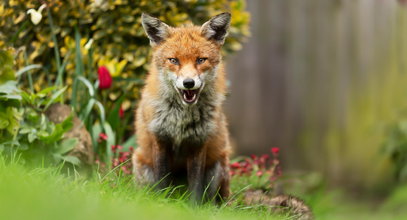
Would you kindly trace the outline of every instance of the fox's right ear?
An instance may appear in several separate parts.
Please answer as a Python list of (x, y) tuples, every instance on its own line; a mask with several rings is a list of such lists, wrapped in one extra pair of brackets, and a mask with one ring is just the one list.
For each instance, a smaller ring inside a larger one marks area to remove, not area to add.
[(144, 13), (143, 12), (141, 17), (142, 23), (142, 25), (147, 35), (150, 40), (150, 45), (153, 46), (157, 45), (163, 41), (168, 37), (169, 27), (169, 26), (157, 18), (156, 18)]

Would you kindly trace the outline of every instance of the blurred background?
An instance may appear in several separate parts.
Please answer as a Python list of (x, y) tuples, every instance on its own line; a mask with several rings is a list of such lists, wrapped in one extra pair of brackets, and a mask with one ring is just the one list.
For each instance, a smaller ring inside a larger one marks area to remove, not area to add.
[[(282, 151), (282, 162), (285, 171), (317, 171), (332, 185), (343, 186), (355, 193), (368, 190), (381, 191), (392, 183), (396, 174), (394, 163), (399, 163), (402, 157), (397, 153), (405, 152), (405, 144), (402, 135), (392, 135), (406, 115), (407, 105), (407, 1), (386, 0), (271, 0), (267, 1), (247, 1), (247, 8), (251, 15), (250, 31), (251, 36), (240, 52), (228, 59), (229, 77), (231, 81), (231, 94), (227, 102), (227, 113), (229, 117), (230, 129), (238, 154), (267, 153), (271, 147), (280, 147)], [(407, 172), (407, 168), (400, 168), (399, 172)]]

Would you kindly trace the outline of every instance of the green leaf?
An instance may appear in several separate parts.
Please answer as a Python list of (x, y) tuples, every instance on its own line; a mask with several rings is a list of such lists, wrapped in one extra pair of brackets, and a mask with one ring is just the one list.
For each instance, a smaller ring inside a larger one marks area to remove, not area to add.
[(94, 96), (95, 92), (95, 90), (92, 85), (89, 81), (90, 80), (88, 80), (82, 76), (78, 76), (77, 79), (83, 83), (88, 89), (89, 94), (92, 98)]
[(121, 122), (119, 114), (120, 109), (121, 105), (124, 100), (125, 96), (123, 95), (115, 102), (113, 108), (110, 112), (107, 118), (108, 123), (110, 124), (113, 130), (117, 130), (118, 126), (120, 126), (120, 122)]
[(52, 86), (41, 90), (42, 91), (37, 92), (36, 95), (37, 96), (41, 98), (46, 97), (49, 93), (54, 92), (52, 91), (58, 88), (54, 86)]
[(34, 64), (26, 66), (21, 69), (17, 71), (16, 76), (18, 77), (22, 75), (22, 74), (31, 70), (36, 69), (42, 68), (42, 65), (38, 64)]
[(98, 108), (100, 112), (101, 123), (104, 124), (105, 122), (105, 110), (103, 106), (99, 101), (95, 101), (95, 103)]
[(58, 153), (62, 155), (74, 149), (78, 142), (77, 138), (69, 138), (71, 139), (66, 139), (62, 141), (56, 151)]
[(63, 160), (74, 165), (80, 165), (81, 162), (80, 161), (77, 157), (69, 155), (65, 156), (60, 157), (63, 159), (61, 160)]
[(86, 106), (81, 113), (80, 117), (82, 121), (86, 121), (94, 105), (96, 100), (92, 98), (91, 98)]
[(37, 132), (32, 132), (28, 134), (28, 139), (29, 143), (31, 143), (37, 138), (36, 133)]
[(44, 111), (46, 111), (51, 104), (55, 103), (55, 102), (57, 99), (58, 98), (64, 93), (67, 88), (66, 85), (65, 87), (59, 90), (52, 95), (50, 99), (47, 103), (43, 110)]
[(104, 123), (103, 127), (106, 134), (108, 138), (106, 142), (106, 151), (108, 155), (108, 161), (106, 161), (109, 165), (110, 161), (110, 157), (111, 158), (113, 154), (111, 150), (111, 146), (114, 145), (115, 145), (115, 134), (112, 129), (109, 123)]
[(5, 83), (0, 85), (0, 98), (3, 98), (4, 100), (11, 99), (16, 99), (20, 100), (21, 98), (19, 94), (20, 94), (20, 90), (16, 87), (16, 81), (8, 81)]
[(65, 133), (71, 129), (73, 125), (72, 120), (72, 118), (74, 117), (70, 116), (62, 122), (58, 124), (55, 124), (55, 128), (54, 129), (50, 135), (45, 137), (40, 137), (40, 141), (41, 140), (47, 143), (53, 143), (58, 141), (62, 138), (64, 133)]
[(2, 115), (0, 115), (0, 129), (5, 129), (9, 124), (9, 122), (7, 118), (2, 117)]
[(132, 147), (136, 148), (137, 146), (136, 142), (137, 138), (136, 140), (136, 135), (132, 135), (129, 139), (128, 138), (124, 144), (122, 144), (122, 146), (124, 151), (129, 151), (129, 148)]

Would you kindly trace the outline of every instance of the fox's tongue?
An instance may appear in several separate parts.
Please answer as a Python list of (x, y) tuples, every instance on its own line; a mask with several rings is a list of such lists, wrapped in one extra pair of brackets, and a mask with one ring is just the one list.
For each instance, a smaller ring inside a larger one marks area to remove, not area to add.
[(197, 97), (198, 90), (182, 90), (183, 96), (184, 101), (188, 103), (191, 103), (195, 101)]
[(185, 92), (187, 96), (188, 97), (192, 97), (194, 95), (194, 91), (192, 90), (185, 90)]

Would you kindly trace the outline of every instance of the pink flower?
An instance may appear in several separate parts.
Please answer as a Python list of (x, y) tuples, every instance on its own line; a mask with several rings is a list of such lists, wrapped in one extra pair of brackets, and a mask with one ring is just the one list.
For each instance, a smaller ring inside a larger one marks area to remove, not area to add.
[(124, 118), (124, 111), (122, 107), (120, 105), (119, 112), (119, 116), (120, 118)]
[(103, 141), (105, 141), (109, 138), (108, 137), (105, 133), (101, 133), (100, 132), (99, 137), (97, 141), (100, 143)]
[(262, 176), (263, 174), (263, 172), (261, 171), (257, 171), (256, 174), (258, 177)]
[(230, 166), (232, 169), (236, 169), (241, 167), (240, 163), (238, 162), (233, 162), (235, 163), (230, 164)]
[(281, 150), (277, 147), (273, 147), (272, 146), (271, 151), (274, 156), (277, 156), (279, 154), (279, 150)]
[(111, 86), (112, 82), (112, 78), (108, 70), (105, 66), (102, 66), (98, 68), (98, 72), (99, 86), (100, 89), (109, 89)]

